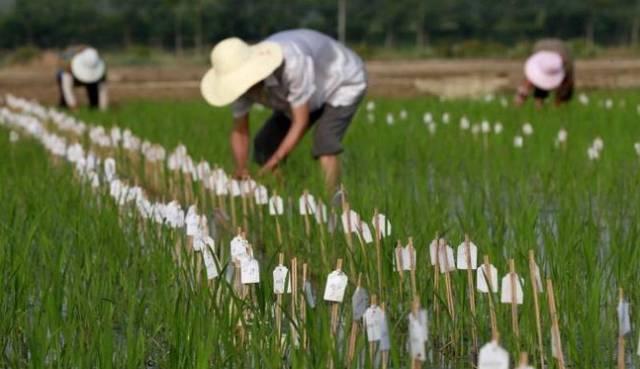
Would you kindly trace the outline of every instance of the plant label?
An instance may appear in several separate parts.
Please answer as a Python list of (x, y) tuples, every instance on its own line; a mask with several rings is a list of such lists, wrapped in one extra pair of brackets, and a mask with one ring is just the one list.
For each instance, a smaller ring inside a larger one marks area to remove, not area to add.
[(248, 242), (240, 236), (237, 236), (232, 239), (230, 246), (230, 251), (232, 261), (241, 261), (248, 258), (247, 248)]
[(361, 223), (359, 215), (353, 210), (343, 212), (341, 218), (343, 229), (345, 233), (357, 233), (359, 229)]
[(215, 191), (217, 196), (227, 196), (229, 193), (229, 185), (226, 176), (219, 176), (216, 181), (215, 187)]
[(422, 308), (417, 315), (412, 313), (409, 314), (409, 335), (410, 341), (409, 341), (411, 356), (414, 359), (421, 361), (426, 361), (425, 342), (427, 341), (428, 333), (426, 317), (426, 311)]
[(269, 201), (269, 214), (273, 216), (280, 215), (282, 215), (284, 211), (284, 207), (283, 200), (280, 196), (272, 196)]
[[(498, 271), (496, 267), (489, 263), (488, 269), (484, 264), (477, 268), (476, 282), (478, 291), (484, 293), (490, 293), (490, 290), (489, 286), (491, 286), (491, 290), (494, 294), (498, 292)], [(484, 278), (487, 276), (488, 280)]]
[(264, 205), (268, 204), (269, 201), (267, 188), (263, 185), (259, 185), (255, 190), (254, 196), (255, 198), (255, 203), (258, 205)]
[[(477, 246), (471, 242), (467, 243), (464, 242), (458, 246), (457, 251), (457, 268), (461, 270), (466, 270), (470, 269), (475, 270), (477, 269)], [(470, 260), (470, 265), (468, 265), (468, 260)]]
[(352, 297), (352, 311), (353, 321), (361, 320), (365, 312), (369, 303), (369, 297), (366, 289), (361, 287), (357, 287)]
[(401, 262), (402, 270), (406, 271), (410, 271), (414, 269), (415, 265), (415, 261), (416, 257), (415, 252), (415, 248), (414, 248), (409, 245), (407, 245), (407, 246), (401, 249)]
[(360, 229), (361, 236), (364, 242), (364, 243), (369, 244), (373, 242), (373, 237), (370, 230), (369, 226), (365, 222), (361, 222)]
[(306, 299), (307, 304), (312, 308), (315, 308), (315, 295), (310, 282), (306, 280), (303, 287), (303, 291)]
[(324, 293), (324, 299), (325, 301), (341, 303), (343, 302), (344, 296), (348, 282), (348, 278), (346, 274), (339, 270), (334, 270), (336, 271), (331, 272), (328, 276)]
[(259, 264), (257, 260), (252, 258), (247, 258), (242, 262), (241, 267), (241, 284), (256, 284), (260, 282)]
[(376, 228), (380, 233), (380, 237), (383, 238), (391, 235), (391, 225), (384, 214), (377, 214), (377, 216), (374, 216), (371, 222), (375, 233)]
[(286, 286), (286, 293), (291, 293), (291, 280), (290, 280), (288, 268), (283, 265), (278, 265), (273, 272), (273, 282), (274, 294), (285, 294), (285, 284)]
[[(514, 299), (516, 304), (523, 304), (523, 295), (522, 282), (520, 277), (516, 273), (515, 278), (512, 278), (512, 273), (507, 273), (502, 279), (501, 298), (501, 302), (510, 304), (514, 302)], [(516, 297), (512, 296), (514, 289), (512, 285), (513, 279), (516, 284), (515, 289)]]
[(617, 310), (619, 326), (619, 336), (623, 336), (627, 334), (631, 331), (631, 326), (629, 312), (629, 303), (625, 301), (621, 301), (617, 306)]
[(380, 341), (379, 350), (383, 352), (385, 351), (389, 351), (391, 347), (391, 343), (387, 320), (385, 311), (381, 309), (380, 326)]
[(241, 196), (242, 194), (240, 181), (234, 179), (230, 181), (230, 190), (231, 196), (236, 197)]
[(327, 206), (323, 203), (321, 202), (316, 206), (314, 215), (317, 223), (322, 224), (327, 223), (327, 217), (328, 219), (327, 210)]
[(299, 209), (300, 215), (314, 215), (316, 211), (316, 205), (315, 200), (313, 196), (305, 193), (299, 199)]
[(478, 359), (478, 369), (509, 369), (509, 356), (508, 352), (501, 347), (497, 342), (492, 341), (486, 344), (480, 349)]
[(367, 308), (364, 314), (364, 323), (367, 336), (368, 342), (375, 342), (380, 341), (381, 337), (382, 324), (382, 320), (383, 316), (382, 311), (377, 305), (372, 305), (368, 308)]
[(207, 279), (210, 280), (217, 278), (219, 274), (218, 270), (213, 254), (208, 246), (203, 249), (203, 255), (205, 267), (206, 269)]
[(441, 273), (451, 272), (455, 270), (456, 268), (453, 248), (447, 245), (440, 247), (439, 255), (439, 269)]

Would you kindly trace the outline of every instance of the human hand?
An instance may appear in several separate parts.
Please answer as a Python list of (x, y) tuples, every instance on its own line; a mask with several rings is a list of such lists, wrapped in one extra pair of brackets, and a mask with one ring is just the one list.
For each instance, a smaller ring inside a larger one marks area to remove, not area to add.
[(249, 172), (247, 168), (236, 168), (234, 172), (233, 177), (236, 179), (245, 179), (249, 177)]

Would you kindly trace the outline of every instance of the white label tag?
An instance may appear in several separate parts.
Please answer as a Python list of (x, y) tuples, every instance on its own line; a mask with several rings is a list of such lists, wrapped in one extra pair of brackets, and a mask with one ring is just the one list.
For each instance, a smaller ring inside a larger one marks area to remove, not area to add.
[(343, 301), (348, 281), (347, 275), (341, 271), (336, 270), (332, 272), (328, 275), (327, 281), (324, 293), (324, 301), (336, 302), (340, 303)]
[(411, 247), (408, 244), (407, 246), (401, 249), (401, 262), (402, 270), (406, 271), (410, 271), (414, 269), (415, 265), (416, 256), (415, 252), (415, 248)]
[(439, 253), (439, 257), (440, 261), (439, 268), (440, 272), (443, 273), (454, 271), (456, 268), (453, 248), (447, 245), (447, 246), (440, 247)]
[(278, 196), (272, 196), (269, 201), (269, 214), (273, 216), (276, 215), (282, 215), (284, 211), (283, 202), (282, 198)]
[(365, 222), (361, 222), (361, 224), (360, 229), (362, 238), (364, 242), (364, 243), (369, 244), (373, 242), (373, 237), (370, 230), (369, 226)]
[(384, 214), (376, 214), (378, 215), (373, 217), (371, 222), (374, 228), (374, 233), (377, 228), (379, 230), (381, 238), (383, 238), (391, 235), (391, 223), (389, 222)]
[(256, 284), (260, 282), (259, 265), (258, 261), (255, 259), (247, 259), (242, 262), (241, 267), (241, 284)]
[(385, 311), (381, 309), (382, 317), (381, 315), (380, 334), (380, 343), (379, 347), (380, 351), (389, 351), (391, 347), (390, 335), (389, 334), (388, 324)]
[(509, 369), (509, 356), (508, 352), (501, 347), (495, 342), (491, 342), (486, 344), (480, 349), (478, 359), (478, 369)]
[(523, 295), (522, 282), (520, 278), (516, 273), (513, 277), (511, 273), (507, 273), (502, 279), (501, 298), (501, 303), (509, 303), (509, 304), (514, 302), (514, 298), (512, 295), (513, 286), (511, 285), (514, 279), (516, 284), (515, 289), (516, 296), (515, 297), (515, 304), (523, 304)]
[[(458, 246), (457, 251), (457, 268), (461, 270), (465, 270), (470, 269), (474, 270), (477, 269), (477, 246), (471, 242), (467, 243), (464, 242)], [(469, 266), (467, 260), (470, 260), (470, 264)]]
[(619, 303), (617, 309), (619, 325), (619, 336), (623, 336), (627, 334), (631, 331), (631, 326), (629, 312), (629, 303), (624, 301)]
[(372, 305), (365, 311), (364, 316), (364, 322), (367, 335), (368, 342), (375, 342), (381, 340), (382, 320), (384, 317), (380, 308), (376, 305)]
[(263, 185), (259, 185), (255, 190), (254, 197), (255, 197), (255, 201), (257, 205), (266, 205), (269, 201), (267, 188)]
[(248, 242), (240, 236), (237, 236), (232, 239), (230, 246), (230, 250), (231, 258), (234, 262), (243, 260), (248, 258), (247, 248)]
[(229, 185), (226, 176), (219, 176), (215, 183), (215, 187), (216, 195), (219, 196), (224, 196), (228, 195), (229, 191)]
[[(488, 270), (484, 264), (477, 269), (476, 283), (478, 291), (484, 293), (489, 293), (489, 284), (491, 285), (491, 289), (493, 293), (498, 293), (498, 271), (496, 267), (490, 264)], [(485, 279), (485, 274), (489, 280)]]
[(291, 293), (291, 281), (289, 277), (289, 273), (288, 268), (282, 265), (278, 265), (273, 272), (273, 282), (274, 294), (285, 294), (285, 283), (286, 285), (286, 293)]
[(366, 289), (361, 287), (357, 287), (352, 297), (352, 312), (353, 320), (361, 320), (366, 310), (369, 303), (369, 297)]
[(299, 209), (300, 215), (314, 215), (316, 211), (316, 205), (315, 200), (313, 196), (309, 194), (303, 194), (299, 199)]
[(208, 247), (204, 247), (203, 252), (203, 256), (208, 280), (214, 279), (218, 277), (219, 273), (212, 251)]
[(349, 210), (348, 212), (343, 212), (341, 217), (343, 229), (345, 233), (357, 233), (359, 228), (360, 223), (361, 223), (359, 215), (353, 210)]
[(412, 358), (421, 361), (426, 361), (425, 342), (427, 341), (428, 333), (426, 318), (426, 311), (421, 308), (416, 317), (413, 313), (409, 314), (409, 322), (410, 350)]
[(322, 203), (318, 203), (316, 207), (314, 215), (315, 215), (316, 222), (319, 224), (323, 224), (327, 222), (327, 217), (328, 219), (327, 212), (327, 206)]
[(240, 181), (233, 179), (230, 183), (230, 192), (233, 197), (236, 197), (241, 195), (242, 194), (241, 189)]

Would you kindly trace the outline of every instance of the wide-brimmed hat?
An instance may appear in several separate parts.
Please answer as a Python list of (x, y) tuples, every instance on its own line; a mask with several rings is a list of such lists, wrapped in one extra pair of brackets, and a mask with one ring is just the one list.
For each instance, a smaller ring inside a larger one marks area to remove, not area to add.
[(86, 48), (72, 57), (71, 64), (71, 72), (75, 78), (84, 83), (94, 83), (100, 80), (104, 76), (106, 68), (105, 62), (100, 57), (95, 48)]
[(283, 60), (283, 54), (281, 46), (274, 42), (265, 41), (251, 46), (238, 38), (228, 38), (218, 43), (213, 49), (210, 56), (212, 67), (204, 76), (201, 81), (201, 93), (208, 103), (215, 106), (224, 106), (233, 102), (254, 85), (263, 80), (279, 67)]
[(535, 86), (544, 90), (552, 90), (558, 87), (562, 82), (565, 76), (565, 72), (562, 58), (558, 53), (550, 51), (539, 51), (529, 57), (525, 64), (524, 70), (526, 78)]

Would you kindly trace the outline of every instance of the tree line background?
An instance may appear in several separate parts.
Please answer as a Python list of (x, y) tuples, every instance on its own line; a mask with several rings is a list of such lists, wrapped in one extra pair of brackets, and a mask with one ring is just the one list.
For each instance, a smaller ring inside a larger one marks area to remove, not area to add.
[(254, 42), (275, 31), (290, 28), (305, 27), (319, 30), (336, 37), (338, 33), (338, 10), (340, 1), (346, 6), (346, 24), (344, 28), (347, 42), (364, 48), (375, 47), (424, 49), (438, 47), (452, 54), (461, 45), (502, 45), (510, 47), (542, 37), (553, 36), (590, 44), (613, 46), (636, 46), (640, 39), (640, 0), (156, 0), (0, 0), (0, 49), (11, 49), (29, 46), (44, 48), (60, 48), (73, 43), (88, 43), (102, 48), (117, 49), (139, 45), (174, 50), (177, 54), (187, 49), (201, 51), (223, 38), (234, 34)]

